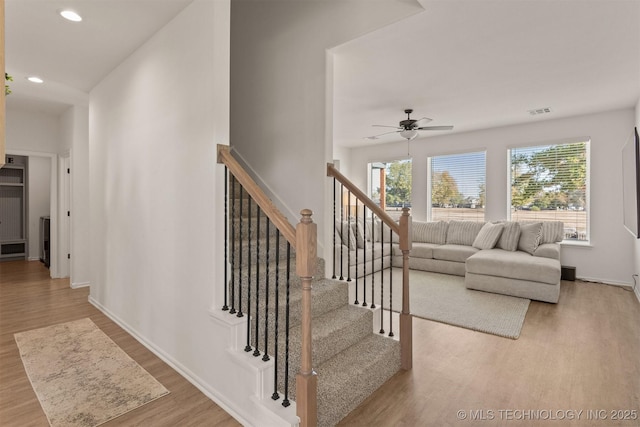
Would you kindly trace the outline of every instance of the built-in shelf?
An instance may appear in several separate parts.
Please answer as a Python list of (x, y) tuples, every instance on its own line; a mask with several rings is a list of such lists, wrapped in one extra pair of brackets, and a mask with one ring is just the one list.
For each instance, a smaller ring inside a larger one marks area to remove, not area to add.
[(0, 261), (26, 259), (27, 255), (27, 236), (26, 225), (27, 205), (26, 196), (27, 176), (26, 171), (28, 158), (24, 156), (7, 156), (5, 160), (6, 164), (0, 170)]

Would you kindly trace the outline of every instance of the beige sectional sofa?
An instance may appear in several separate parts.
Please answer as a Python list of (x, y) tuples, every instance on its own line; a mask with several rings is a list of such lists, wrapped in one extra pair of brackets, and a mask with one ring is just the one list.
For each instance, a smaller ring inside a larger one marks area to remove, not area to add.
[[(561, 267), (560, 262), (560, 243), (563, 238), (563, 223), (558, 221), (532, 222), (478, 222), (453, 220), (449, 222), (428, 222), (412, 221), (412, 247), (409, 260), (409, 268), (419, 270), (464, 276), (466, 288), (504, 294), (554, 303), (558, 301), (560, 286)], [(381, 232), (380, 225), (372, 226), (361, 221), (355, 221), (347, 226), (336, 226), (340, 240), (336, 249), (343, 244), (335, 258), (338, 263), (342, 260), (343, 266), (350, 265), (349, 277), (359, 277), (391, 266), (402, 267), (402, 257), (397, 245), (380, 245), (380, 234), (388, 243), (389, 233), (385, 230)], [(341, 235), (351, 240), (342, 240)]]

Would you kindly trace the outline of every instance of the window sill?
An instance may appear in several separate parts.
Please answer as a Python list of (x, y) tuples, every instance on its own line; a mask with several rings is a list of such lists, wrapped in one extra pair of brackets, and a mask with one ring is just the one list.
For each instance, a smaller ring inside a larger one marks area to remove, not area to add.
[(587, 248), (593, 248), (593, 246), (590, 241), (576, 241), (566, 240), (559, 243), (563, 246), (576, 247)]

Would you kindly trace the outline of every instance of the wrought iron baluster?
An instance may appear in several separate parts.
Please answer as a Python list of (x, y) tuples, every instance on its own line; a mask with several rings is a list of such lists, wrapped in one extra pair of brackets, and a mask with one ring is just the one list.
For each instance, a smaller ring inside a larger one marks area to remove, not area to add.
[(244, 315), (242, 311), (242, 278), (243, 258), (242, 254), (243, 228), (244, 227), (243, 220), (243, 207), (244, 189), (241, 184), (240, 189), (240, 195), (239, 218), (239, 229), (240, 237), (238, 245), (239, 247), (238, 255), (239, 257), (239, 273), (238, 271), (239, 278), (238, 295), (239, 293), (238, 302), (238, 310), (237, 317), (243, 317)]
[(336, 246), (336, 239), (337, 231), (335, 225), (336, 219), (336, 180), (334, 176), (333, 181), (333, 272), (332, 279), (336, 279), (336, 257), (337, 253)]
[(236, 288), (235, 271), (236, 269), (235, 254), (237, 242), (236, 241), (236, 218), (235, 214), (236, 210), (236, 180), (234, 176), (232, 176), (231, 186), (232, 200), (231, 215), (232, 219), (231, 238), (231, 307), (229, 311), (230, 314), (236, 314), (235, 303), (235, 292)]
[[(381, 256), (380, 283), (380, 329), (379, 333), (384, 334), (385, 332), (383, 327), (384, 299), (384, 232), (381, 231), (380, 236), (380, 240)], [(390, 250), (390, 259), (392, 258), (392, 254)], [(389, 267), (391, 270), (391, 261)]]
[(284, 398), (282, 404), (285, 408), (291, 405), (288, 397), (289, 385), (289, 337), (290, 333), (289, 329), (290, 325), (290, 249), (291, 245), (287, 241), (287, 250), (286, 273), (286, 293), (285, 322), (285, 385)]
[[(266, 270), (265, 274), (266, 278), (265, 289), (265, 315), (264, 350), (264, 354), (262, 358), (263, 361), (267, 361), (271, 359), (268, 354), (268, 335), (269, 327), (268, 329), (269, 321), (269, 298), (270, 272), (270, 268), (269, 264), (270, 260), (270, 222), (269, 218), (266, 218), (266, 241), (265, 256), (266, 260), (265, 269)], [(277, 353), (277, 346), (275, 350)]]
[(259, 291), (260, 269), (260, 218), (261, 210), (259, 206), (255, 206), (257, 207), (256, 216), (256, 277), (255, 284), (256, 286), (255, 297), (255, 349), (252, 356), (256, 357), (262, 353), (259, 350)]
[(278, 393), (278, 369), (279, 355), (278, 357), (279, 350), (278, 346), (279, 322), (279, 267), (280, 257), (279, 253), (280, 243), (280, 231), (276, 230), (276, 243), (275, 241), (276, 250), (275, 259), (276, 257), (275, 274), (275, 317), (274, 322), (275, 326), (274, 331), (275, 331), (274, 338), (274, 391), (271, 397), (273, 400), (277, 400), (281, 397)]
[[(393, 304), (392, 306), (393, 298), (393, 281), (392, 268), (390, 268), (389, 271), (389, 309), (389, 332), (388, 337), (393, 337), (394, 336), (392, 324), (393, 310)], [(393, 231), (390, 227), (389, 234), (389, 241), (392, 245), (393, 237)]]
[[(372, 274), (371, 281), (371, 302), (370, 309), (376, 309), (375, 300), (375, 269), (375, 232), (372, 228), (371, 243), (371, 270)], [(376, 222), (375, 221), (375, 215), (372, 210), (372, 223)], [(366, 241), (365, 244), (366, 247)]]
[[(351, 197), (352, 195), (350, 189), (348, 192), (347, 207), (348, 211), (347, 220), (347, 234), (348, 238), (347, 243), (348, 243), (347, 264), (347, 282), (351, 282), (351, 268), (350, 270), (351, 264), (351, 252), (353, 248), (351, 246), (351, 239), (350, 237), (352, 232), (351, 219), (352, 218), (350, 210), (351, 208)], [(357, 270), (356, 275), (357, 277)]]
[[(355, 261), (355, 266), (356, 264), (355, 271), (355, 299), (354, 303), (355, 305), (359, 305), (360, 304), (358, 300), (358, 280), (359, 282), (358, 275), (358, 258), (359, 258), (358, 254), (358, 250), (356, 248)], [(359, 218), (358, 213), (358, 201), (356, 198), (356, 205), (355, 212), (356, 218)]]
[[(366, 247), (366, 243), (363, 247), (363, 275), (362, 273), (363, 281), (363, 301), (362, 306), (366, 307), (368, 305), (366, 301), (367, 276), (366, 274), (367, 256)], [(366, 204), (363, 207), (363, 217), (366, 218), (368, 214)], [(356, 277), (358, 274), (358, 266), (356, 266)]]
[(251, 227), (251, 221), (252, 199), (249, 195), (247, 203), (248, 204), (247, 208), (248, 212), (247, 225), (248, 230), (247, 233), (247, 265), (248, 269), (247, 280), (247, 313), (248, 319), (247, 324), (245, 352), (249, 352), (253, 349), (250, 344), (251, 333), (251, 286), (252, 268)]
[(228, 226), (229, 222), (228, 213), (228, 181), (229, 177), (228, 172), (228, 168), (225, 164), (224, 171), (224, 177), (225, 175), (224, 184), (224, 270), (224, 303), (222, 309), (224, 311), (229, 311), (228, 300), (228, 289), (229, 285), (228, 270)]
[[(344, 202), (343, 198), (344, 192), (344, 186), (345, 185), (341, 184), (341, 194), (340, 225), (341, 234), (340, 257), (340, 276), (339, 280), (344, 280), (343, 270), (343, 266), (344, 254), (343, 255), (344, 245), (341, 243), (345, 241), (344, 234)], [(349, 268), (349, 266), (346, 267)]]

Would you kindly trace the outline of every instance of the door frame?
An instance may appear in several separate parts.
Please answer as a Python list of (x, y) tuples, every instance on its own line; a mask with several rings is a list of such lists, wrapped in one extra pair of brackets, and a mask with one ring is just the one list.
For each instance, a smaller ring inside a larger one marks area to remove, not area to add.
[(50, 153), (37, 151), (7, 149), (7, 155), (42, 157), (49, 158), (50, 162), (50, 225), (50, 244), (51, 256), (49, 269), (51, 278), (60, 278), (58, 268), (59, 264), (58, 231), (58, 186), (58, 155), (54, 153)]

